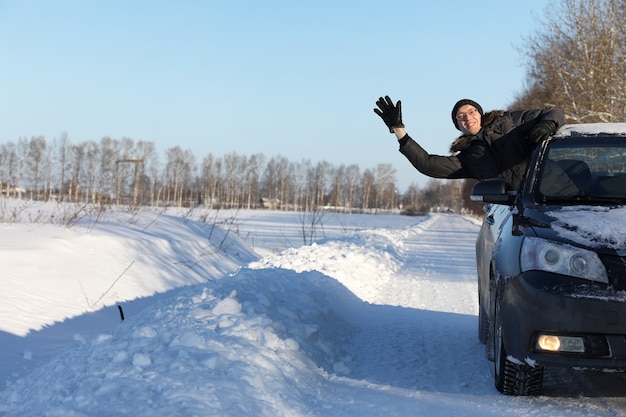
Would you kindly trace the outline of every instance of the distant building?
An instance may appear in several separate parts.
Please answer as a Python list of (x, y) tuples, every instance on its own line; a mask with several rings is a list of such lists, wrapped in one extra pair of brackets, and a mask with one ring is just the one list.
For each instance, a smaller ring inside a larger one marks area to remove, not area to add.
[(2, 195), (7, 196), (16, 196), (20, 198), (21, 198), (24, 193), (26, 193), (26, 190), (21, 187), (14, 186), (2, 185)]
[(278, 209), (280, 205), (280, 200), (278, 199), (272, 198), (274, 199), (266, 198), (261, 198), (260, 200), (260, 204), (261, 208), (272, 209)]

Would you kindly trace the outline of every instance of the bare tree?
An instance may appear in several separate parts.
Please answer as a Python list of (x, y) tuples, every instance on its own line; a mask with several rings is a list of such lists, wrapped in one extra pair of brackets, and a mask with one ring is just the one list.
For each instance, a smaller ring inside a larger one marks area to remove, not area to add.
[(39, 200), (41, 196), (42, 186), (42, 173), (44, 162), (44, 155), (46, 147), (46, 140), (41, 136), (30, 138), (28, 147), (27, 162), (29, 169), (29, 185), (31, 198)]
[[(134, 149), (134, 141), (129, 138), (122, 138), (120, 145), (120, 150), (115, 162), (116, 191), (115, 192), (118, 203), (122, 201), (127, 203), (131, 201), (134, 205), (137, 201), (138, 195), (138, 189), (139, 173), (142, 168), (143, 162), (141, 159), (136, 157)], [(132, 200), (126, 200), (127, 196), (132, 196)]]
[(72, 177), (68, 186), (68, 193), (70, 201), (79, 202), (79, 194), (81, 189), (82, 171), (86, 161), (88, 144), (84, 142), (80, 144), (72, 147), (73, 172)]
[(310, 184), (309, 178), (313, 178), (313, 167), (311, 161), (306, 159), (294, 165), (294, 173), (293, 206), (294, 210), (306, 210), (306, 208), (310, 206), (311, 195), (309, 186)]
[[(149, 201), (149, 205), (154, 205), (154, 201), (156, 194), (157, 185), (156, 180), (158, 177), (158, 158), (155, 145), (153, 142), (143, 141), (138, 141), (136, 148), (137, 159), (144, 162), (140, 164), (138, 173), (139, 181), (139, 201), (144, 202)], [(150, 175), (146, 174), (150, 171)]]
[(376, 207), (379, 208), (389, 209), (393, 208), (394, 202), (396, 199), (397, 194), (396, 181), (396, 171), (391, 164), (377, 164), (375, 181), (376, 199)]
[(288, 160), (281, 156), (274, 156), (268, 162), (263, 177), (262, 189), (269, 200), (273, 201), (280, 202), (280, 205), (286, 204), (289, 199), (288, 191), (291, 188), (289, 183), (292, 170), (292, 168)]
[(191, 172), (193, 163), (192, 156), (189, 152), (183, 151), (180, 146), (176, 146), (167, 150), (166, 155), (167, 162), (166, 163), (165, 180), (166, 186), (166, 200), (172, 202), (178, 206), (182, 205), (185, 188), (188, 184), (189, 176)]
[(27, 182), (26, 179), (27, 160), (28, 156), (29, 142), (24, 136), (18, 140), (17, 147), (17, 164), (16, 179), (15, 186), (20, 190), (24, 189), (25, 190)]
[[(120, 142), (108, 137), (103, 137), (100, 142), (98, 164), (96, 168), (95, 187), (92, 191), (92, 202), (101, 204), (106, 196), (112, 196), (114, 191), (114, 185), (117, 181), (115, 170), (115, 163), (120, 157)], [(119, 199), (119, 194), (115, 194), (116, 199)]]
[(625, 59), (626, 47), (626, 6), (624, 0), (562, 0), (559, 5), (550, 5), (551, 11), (542, 25), (542, 32), (526, 40), (526, 55), (529, 61), (529, 88), (514, 103), (514, 108), (550, 105), (559, 107), (565, 111), (568, 122), (608, 122), (621, 121), (626, 118), (626, 63)]
[(361, 177), (359, 166), (354, 163), (346, 168), (344, 179), (344, 183), (343, 187), (345, 191), (346, 195), (346, 205), (350, 212), (355, 208), (359, 207), (358, 197), (359, 198), (358, 188)]
[(202, 192), (204, 196), (204, 205), (207, 207), (211, 207), (219, 200), (219, 186), (221, 179), (222, 163), (220, 159), (210, 153), (204, 157), (202, 164), (201, 173)]
[(275, 167), (276, 180), (277, 192), (277, 198), (281, 203), (281, 209), (285, 209), (287, 207), (287, 203), (289, 199), (288, 194), (290, 187), (289, 181), (290, 179), (290, 170), (291, 166), (287, 158), (281, 156), (276, 162)]
[(420, 206), (421, 194), (422, 194), (418, 185), (412, 182), (404, 194), (402, 202), (403, 208), (405, 213), (413, 215), (423, 214), (420, 211)]
[(242, 174), (245, 170), (246, 159), (245, 156), (238, 155), (235, 151), (224, 156), (224, 162), (223, 167), (225, 176), (224, 179), (225, 203), (227, 203), (227, 207), (239, 207), (242, 188), (241, 184), (243, 180), (243, 176)]
[(474, 186), (478, 181), (473, 179), (467, 179), (463, 181), (462, 193), (465, 205), (469, 213), (470, 213), (476, 216), (482, 216), (484, 213), (483, 208), (484, 204), (480, 202), (474, 202), (470, 200), (471, 192)]
[(55, 179), (56, 179), (54, 174), (55, 170), (54, 168), (56, 163), (55, 159), (56, 153), (57, 141), (53, 139), (51, 146), (47, 146), (44, 151), (43, 164), (43, 180), (42, 178), (43, 186), (43, 197), (44, 201), (49, 201), (56, 193)]
[(319, 161), (314, 168), (314, 174), (312, 178), (312, 201), (311, 210), (316, 210), (320, 207), (325, 205), (325, 201), (328, 185), (333, 172), (332, 166), (326, 161)]
[(364, 210), (376, 207), (372, 201), (372, 196), (375, 196), (375, 186), (374, 188), (375, 181), (375, 177), (374, 172), (370, 169), (366, 169), (363, 174), (361, 187), (362, 189), (362, 209)]
[(245, 206), (249, 209), (258, 203), (261, 197), (260, 192), (260, 180), (261, 170), (264, 164), (265, 158), (264, 154), (256, 154), (248, 158), (244, 168), (245, 175), (244, 186), (246, 196), (245, 201)]
[(18, 161), (17, 146), (12, 141), (2, 146), (0, 153), (0, 165), (1, 163), (0, 172), (0, 180), (2, 187), (2, 191), (4, 191), (8, 197), (19, 197), (17, 184), (19, 183), (17, 178), (18, 172)]
[(58, 142), (57, 150), (58, 154), (58, 167), (59, 195), (59, 201), (64, 201), (66, 195), (68, 191), (66, 183), (68, 171), (70, 170), (70, 162), (71, 148), (69, 139), (67, 133), (63, 132)]
[(182, 181), (182, 188), (179, 201), (179, 205), (183, 206), (183, 200), (190, 203), (197, 200), (196, 196), (194, 194), (193, 185), (195, 176), (197, 171), (197, 167), (195, 158), (191, 150), (186, 150), (183, 152)]

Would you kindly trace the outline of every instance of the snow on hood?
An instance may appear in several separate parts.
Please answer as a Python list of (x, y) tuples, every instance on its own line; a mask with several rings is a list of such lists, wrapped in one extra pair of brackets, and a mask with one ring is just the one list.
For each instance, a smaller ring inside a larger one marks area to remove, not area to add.
[(607, 207), (572, 206), (545, 213), (557, 219), (552, 225), (556, 233), (560, 236), (580, 244), (586, 245), (590, 247), (606, 247), (617, 250), (626, 250), (626, 244), (626, 207)]

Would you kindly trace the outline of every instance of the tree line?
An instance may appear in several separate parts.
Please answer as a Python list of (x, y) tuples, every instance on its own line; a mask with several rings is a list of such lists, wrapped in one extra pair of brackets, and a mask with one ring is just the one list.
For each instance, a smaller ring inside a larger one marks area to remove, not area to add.
[(622, 122), (626, 120), (626, 1), (622, 0), (563, 0), (549, 6), (540, 23), (540, 30), (525, 40), (522, 50), (528, 72), (527, 88), (516, 98), (512, 108), (534, 108), (548, 105), (561, 108), (565, 113), (567, 123)]
[(200, 162), (191, 151), (175, 147), (167, 149), (162, 160), (153, 142), (135, 141), (129, 138), (115, 139), (106, 136), (99, 141), (87, 141), (72, 145), (66, 134), (50, 142), (44, 137), (21, 138), (16, 142), (8, 142), (0, 145), (0, 179), (3, 194), (9, 197), (46, 201), (52, 200), (92, 204), (115, 204), (220, 208), (253, 208), (266, 207), (284, 210), (316, 210), (324, 207), (346, 211), (394, 210), (404, 208), (408, 211), (423, 211), (432, 206), (456, 205), (455, 209), (461, 209), (452, 198), (460, 199), (460, 186), (434, 182), (424, 190), (412, 185), (404, 195), (397, 187), (395, 169), (389, 164), (379, 164), (374, 168), (361, 171), (358, 165), (347, 165), (334, 166), (324, 161), (316, 163), (306, 160), (295, 163), (281, 156), (267, 157), (261, 153), (249, 156), (232, 153), (223, 156), (205, 155)]

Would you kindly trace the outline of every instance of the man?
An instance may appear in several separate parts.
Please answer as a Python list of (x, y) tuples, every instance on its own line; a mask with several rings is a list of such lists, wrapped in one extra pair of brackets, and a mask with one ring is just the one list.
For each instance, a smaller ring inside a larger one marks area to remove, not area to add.
[(508, 112), (499, 110), (485, 113), (479, 104), (469, 99), (459, 100), (454, 106), (451, 113), (453, 124), (463, 134), (453, 142), (450, 148), (452, 155), (446, 156), (429, 154), (407, 134), (402, 120), (401, 101), (394, 105), (389, 96), (381, 97), (376, 103), (377, 107), (374, 112), (380, 116), (389, 129), (390, 133), (394, 133), (399, 141), (400, 151), (418, 171), (430, 177), (451, 179), (472, 178), (479, 180), (498, 177), (504, 179), (516, 190), (521, 183), (528, 159), (537, 144), (553, 135), (564, 122), (564, 116), (561, 110), (553, 108)]

